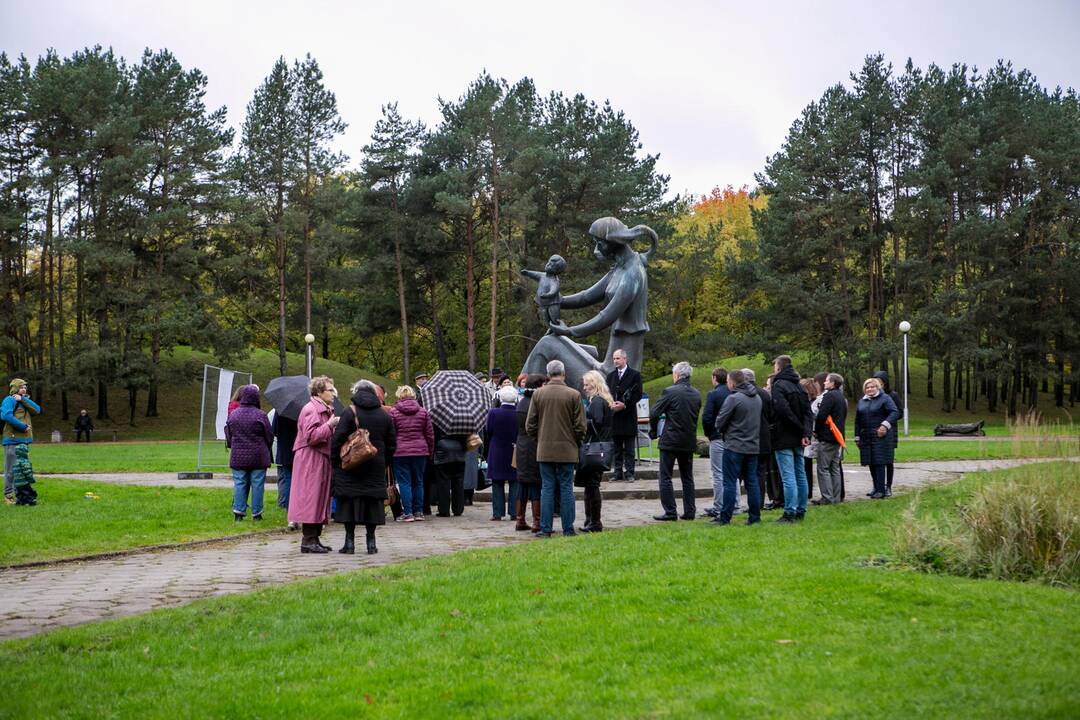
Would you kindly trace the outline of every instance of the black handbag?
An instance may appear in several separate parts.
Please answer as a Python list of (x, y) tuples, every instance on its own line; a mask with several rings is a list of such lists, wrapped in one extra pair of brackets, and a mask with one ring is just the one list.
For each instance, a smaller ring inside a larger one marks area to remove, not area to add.
[[(598, 440), (584, 443), (580, 448), (579, 469), (600, 469), (606, 471), (611, 469), (614, 447), (614, 442)], [(593, 426), (591, 418), (588, 425)], [(593, 434), (598, 435), (594, 429)]]

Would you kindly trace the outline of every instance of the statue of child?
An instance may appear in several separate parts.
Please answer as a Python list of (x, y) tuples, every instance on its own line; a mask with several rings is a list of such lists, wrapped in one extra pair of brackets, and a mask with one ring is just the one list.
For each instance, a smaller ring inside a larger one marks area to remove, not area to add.
[(552, 324), (561, 324), (560, 313), (562, 297), (560, 291), (560, 274), (566, 270), (566, 262), (560, 255), (556, 254), (551, 256), (547, 262), (543, 273), (525, 269), (521, 271), (522, 275), (538, 281), (539, 285), (536, 294), (535, 301), (540, 308), (541, 319), (545, 326)]

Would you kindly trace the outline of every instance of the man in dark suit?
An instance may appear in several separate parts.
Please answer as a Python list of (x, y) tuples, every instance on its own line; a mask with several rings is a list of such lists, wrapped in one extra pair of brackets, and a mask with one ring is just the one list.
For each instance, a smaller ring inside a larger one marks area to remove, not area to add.
[(609, 391), (614, 401), (612, 406), (613, 414), (612, 432), (614, 445), (613, 470), (613, 480), (634, 480), (636, 445), (638, 426), (636, 407), (642, 396), (642, 378), (638, 371), (627, 366), (627, 353), (621, 349), (616, 349), (613, 354), (613, 362), (616, 368), (606, 378)]

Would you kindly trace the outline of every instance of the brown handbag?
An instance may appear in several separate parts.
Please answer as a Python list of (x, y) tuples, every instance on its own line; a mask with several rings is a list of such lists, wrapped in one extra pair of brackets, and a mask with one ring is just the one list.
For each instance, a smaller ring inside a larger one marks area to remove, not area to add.
[(355, 430), (349, 437), (340, 450), (341, 466), (343, 470), (348, 471), (354, 470), (378, 454), (377, 449), (370, 441), (368, 429), (360, 428), (358, 418), (358, 410), (354, 405), (353, 410), (354, 414)]
[(400, 494), (397, 486), (393, 479), (392, 473), (389, 467), (387, 467), (387, 498), (384, 499), (384, 506), (390, 506), (400, 501)]

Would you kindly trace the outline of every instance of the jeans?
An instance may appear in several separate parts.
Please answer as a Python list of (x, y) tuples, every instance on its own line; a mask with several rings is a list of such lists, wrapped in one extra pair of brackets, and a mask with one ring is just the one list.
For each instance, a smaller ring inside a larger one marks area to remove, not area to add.
[(423, 514), (424, 504), (424, 476), (428, 458), (424, 456), (405, 456), (393, 458), (393, 474), (399, 489), (402, 514), (405, 518)]
[(612, 438), (613, 444), (613, 458), (612, 469), (614, 479), (626, 479), (634, 477), (636, 454), (636, 442), (637, 438), (636, 434), (631, 436), (616, 436)]
[(288, 510), (291, 484), (291, 467), (278, 466), (278, 496), (277, 501), (278, 507)]
[(10, 497), (14, 497), (14, 485), (13, 474), (16, 457), (15, 451), (17, 446), (16, 444), (3, 444), (4, 454), (4, 495)]
[(821, 442), (818, 447), (817, 463), (817, 474), (820, 498), (829, 503), (841, 503), (841, 489), (842, 485), (841, 466), (842, 448), (837, 444), (826, 442)]
[(573, 482), (576, 463), (562, 463), (538, 462), (542, 482), (541, 491), (541, 534), (551, 534), (553, 527), (554, 505), (554, 496), (557, 484), (560, 492), (560, 513), (563, 535), (571, 536), (576, 534), (573, 527), (575, 519), (575, 502)]
[(674, 466), (677, 460), (679, 466), (683, 495), (683, 510), (686, 517), (691, 519), (696, 515), (695, 492), (693, 473), (693, 452), (678, 452), (660, 449), (659, 485), (660, 501), (666, 515), (673, 516), (677, 514), (677, 509), (672, 480), (672, 474)]
[(808, 499), (808, 486), (804, 459), (801, 449), (786, 449), (774, 451), (782, 481), (784, 496), (784, 513), (792, 515), (805, 513)]
[(246, 514), (249, 489), (251, 494), (251, 508), (253, 516), (259, 516), (263, 513), (264, 491), (266, 468), (259, 469), (245, 470), (232, 469), (232, 475), (234, 483), (233, 512), (241, 516)]
[(721, 521), (730, 522), (735, 508), (735, 501), (738, 494), (738, 483), (740, 476), (744, 479), (747, 491), (748, 515), (748, 523), (760, 522), (761, 494), (758, 483), (758, 467), (759, 455), (739, 453), (726, 448), (723, 454), (723, 476), (724, 480), (723, 501), (720, 517)]

